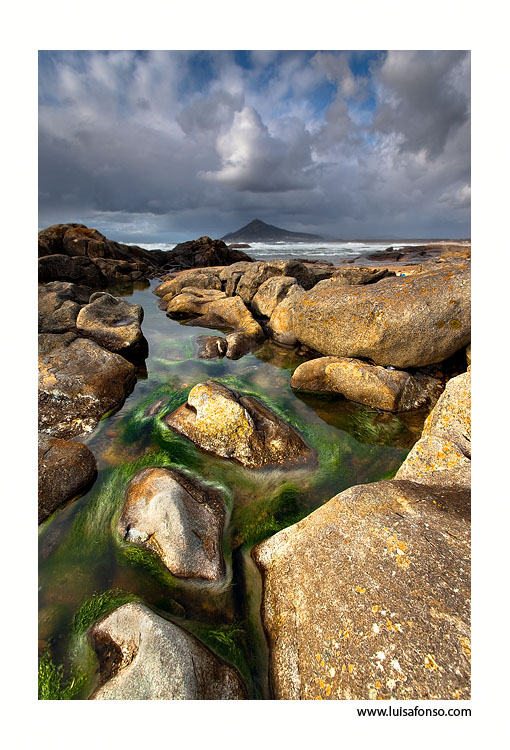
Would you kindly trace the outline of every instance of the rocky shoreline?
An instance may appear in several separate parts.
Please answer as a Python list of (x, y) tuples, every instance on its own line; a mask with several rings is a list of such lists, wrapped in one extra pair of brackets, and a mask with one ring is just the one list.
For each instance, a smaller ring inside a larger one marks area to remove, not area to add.
[[(134, 386), (149, 350), (142, 329), (144, 311), (107, 291), (122, 283), (161, 280), (155, 290), (161, 311), (173, 319), (225, 333), (196, 337), (196, 356), (205, 359), (239, 359), (269, 342), (306, 359), (293, 373), (290, 385), (294, 392), (333, 395), (389, 413), (431, 408), (422, 435), (393, 479), (348, 488), (300, 521), (257, 545), (252, 552), (263, 579), (262, 618), (270, 649), (271, 688), (275, 699), (456, 699), (469, 697), (470, 247), (449, 243), (384, 252), (366, 262), (339, 266), (307, 261), (257, 261), (219, 240), (202, 237), (165, 252), (120, 245), (81, 224), (51, 226), (39, 234), (39, 523), (89, 488), (96, 478), (96, 458), (82, 441), (107, 413), (119, 408)], [(93, 698), (192, 698), (246, 699), (241, 676), (181, 629), (142, 606), (131, 602), (96, 622), (90, 635), (101, 664), (102, 683)], [(131, 480), (117, 531), (127, 543), (153, 551), (173, 575), (214, 582), (225, 578), (225, 565), (220, 548), (226, 508), (220, 494), (187, 475), (156, 466), (143, 469)], [(255, 398), (212, 380), (194, 384), (185, 403), (161, 418), (162, 423), (204, 451), (257, 472), (264, 466), (315, 465), (316, 452), (292, 426)], [(151, 682), (151, 666), (163, 652), (170, 661), (181, 652), (182, 685), (172, 671), (161, 670)], [(199, 663), (202, 677), (189, 673)]]

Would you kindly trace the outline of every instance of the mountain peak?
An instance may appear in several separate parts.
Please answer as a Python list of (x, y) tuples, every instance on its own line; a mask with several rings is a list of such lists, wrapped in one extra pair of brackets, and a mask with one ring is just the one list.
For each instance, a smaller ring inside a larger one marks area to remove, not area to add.
[(221, 238), (223, 241), (240, 242), (273, 242), (277, 241), (302, 242), (320, 241), (324, 238), (318, 235), (299, 232), (295, 232), (268, 224), (257, 218), (238, 230), (227, 234)]

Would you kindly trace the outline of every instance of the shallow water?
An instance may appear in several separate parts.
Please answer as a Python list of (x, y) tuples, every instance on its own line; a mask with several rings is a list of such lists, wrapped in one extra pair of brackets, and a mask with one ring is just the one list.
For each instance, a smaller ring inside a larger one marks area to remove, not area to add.
[[(145, 315), (142, 327), (149, 344), (149, 354), (134, 390), (119, 411), (105, 418), (85, 440), (97, 459), (98, 478), (90, 491), (58, 511), (41, 526), (39, 538), (40, 649), (49, 647), (54, 663), (64, 665), (66, 679), (81, 674), (80, 689), (70, 697), (87, 699), (98, 682), (97, 661), (86, 637), (87, 626), (118, 603), (135, 596), (197, 636), (207, 646), (241, 670), (251, 699), (271, 698), (268, 682), (266, 646), (259, 615), (261, 590), (260, 577), (250, 555), (251, 546), (305, 516), (339, 492), (352, 485), (390, 477), (397, 470), (420, 433), (425, 414), (389, 415), (342, 399), (294, 394), (288, 385), (294, 368), (304, 360), (295, 353), (267, 341), (257, 352), (236, 360), (202, 360), (195, 357), (196, 337), (214, 334), (214, 330), (187, 326), (171, 320), (158, 307), (159, 300), (152, 292), (156, 282), (149, 287), (139, 286), (112, 292), (144, 307)], [(144, 466), (176, 466), (221, 491), (228, 511), (223, 544), (227, 570), (224, 582), (217, 584), (179, 579), (171, 575), (155, 556), (123, 540), (115, 529), (128, 482)], [(293, 425), (319, 453), (319, 468), (284, 470), (249, 470), (228, 460), (207, 455), (163, 425), (162, 417), (184, 402), (191, 387), (211, 377), (257, 397)]]

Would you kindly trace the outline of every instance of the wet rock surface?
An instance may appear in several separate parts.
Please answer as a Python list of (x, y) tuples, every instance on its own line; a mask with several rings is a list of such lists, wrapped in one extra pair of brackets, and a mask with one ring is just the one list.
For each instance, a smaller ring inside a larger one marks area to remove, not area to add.
[(119, 355), (104, 349), (95, 342), (77, 337), (72, 333), (39, 335), (39, 429), (55, 437), (70, 438), (92, 430), (104, 413), (120, 405), (135, 383), (135, 367)]
[(94, 456), (87, 446), (82, 443), (69, 441), (51, 437), (44, 434), (39, 434), (38, 443), (38, 523), (42, 522), (58, 508), (89, 487), (96, 475), (96, 462)]
[(367, 358), (381, 365), (389, 365), (399, 368), (418, 367), (442, 361), (469, 343), (470, 337), (470, 280), (469, 263), (445, 264), (441, 268), (405, 277), (385, 278), (369, 285), (344, 287), (333, 280), (321, 282), (304, 295), (300, 302), (300, 308), (294, 315), (294, 332), (299, 341), (326, 355)]
[(125, 540), (139, 545), (156, 553), (174, 576), (218, 581), (226, 574), (221, 542), (225, 516), (224, 504), (219, 492), (204, 487), (182, 472), (158, 467), (139, 470), (129, 484), (123, 508), (118, 524), (118, 531)]
[(420, 373), (412, 374), (404, 371), (375, 366), (354, 358), (322, 357), (304, 363), (297, 368), (291, 379), (291, 387), (296, 390), (341, 394), (350, 400), (370, 406), (392, 412), (416, 410), (429, 403), (435, 403), (441, 392), (440, 382), (434, 378)]
[(315, 451), (309, 447), (297, 432), (254, 397), (241, 395), (221, 384), (214, 381), (208, 381), (194, 387), (189, 394), (187, 403), (177, 409), (164, 420), (168, 426), (177, 432), (184, 435), (201, 448), (215, 455), (232, 459), (249, 468), (280, 465), (284, 466), (313, 464), (316, 460)]
[(110, 351), (125, 354), (140, 351), (144, 340), (141, 328), (144, 313), (141, 306), (129, 303), (108, 293), (98, 292), (92, 295), (88, 304), (81, 308), (77, 317), (76, 326), (78, 333), (93, 340)]
[(118, 608), (97, 623), (91, 631), (91, 640), (100, 660), (101, 673), (104, 683), (91, 697), (96, 700), (234, 700), (247, 699), (246, 691), (239, 675), (236, 670), (219, 659), (184, 630), (152, 612), (147, 606), (133, 602)]

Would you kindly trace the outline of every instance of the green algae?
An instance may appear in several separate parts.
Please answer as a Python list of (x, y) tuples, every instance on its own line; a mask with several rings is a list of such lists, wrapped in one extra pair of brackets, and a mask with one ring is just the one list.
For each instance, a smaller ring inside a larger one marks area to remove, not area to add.
[(57, 665), (53, 660), (48, 646), (43, 652), (39, 660), (38, 673), (38, 696), (39, 700), (69, 700), (78, 696), (84, 687), (86, 680), (86, 675), (78, 670), (71, 670), (66, 676), (63, 664)]
[(235, 508), (232, 519), (233, 527), (233, 547), (245, 544), (250, 547), (276, 533), (282, 529), (295, 523), (306, 515), (307, 511), (303, 510), (304, 494), (300, 489), (290, 483), (286, 483), (270, 498), (261, 500), (248, 506)]
[(100, 593), (96, 593), (84, 601), (76, 613), (73, 618), (71, 629), (72, 633), (77, 635), (86, 632), (90, 626), (100, 619), (104, 615), (122, 605), (132, 601), (139, 601), (139, 597), (129, 592), (122, 591), (121, 589), (114, 589)]

